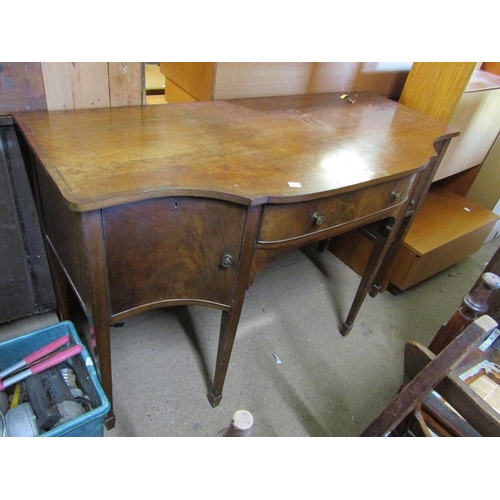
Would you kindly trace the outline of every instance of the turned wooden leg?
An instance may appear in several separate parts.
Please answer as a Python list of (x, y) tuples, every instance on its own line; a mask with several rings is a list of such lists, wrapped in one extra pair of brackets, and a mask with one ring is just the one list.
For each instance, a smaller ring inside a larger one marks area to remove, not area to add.
[(439, 354), (443, 349), (477, 318), (482, 315), (488, 313), (489, 303), (491, 299), (500, 288), (500, 278), (494, 273), (488, 272), (482, 274), (474, 289), (468, 294), (463, 299), (462, 305), (458, 308), (448, 322), (441, 327), (429, 345), (429, 350), (435, 354)]

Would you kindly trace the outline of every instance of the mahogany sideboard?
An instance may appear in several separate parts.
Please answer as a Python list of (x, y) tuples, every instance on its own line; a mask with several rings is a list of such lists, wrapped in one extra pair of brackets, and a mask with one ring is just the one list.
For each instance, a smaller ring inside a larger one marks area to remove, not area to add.
[[(112, 379), (109, 326), (135, 313), (158, 307), (193, 304), (215, 307), (222, 311), (218, 351), (210, 401), (213, 407), (219, 404), (246, 290), (263, 267), (283, 253), (367, 225), (378, 224), (378, 238), (341, 333), (347, 334), (376, 276), (386, 265), (427, 189), (446, 146), (459, 131), (393, 101), (365, 92), (258, 98), (193, 103), (14, 114), (14, 118), (24, 142), (54, 280), (61, 319), (70, 319), (65, 288), (73, 290), (94, 332), (89, 347), (96, 362), (104, 389), (112, 403)], [(105, 426), (113, 428), (115, 417), (112, 406)]]

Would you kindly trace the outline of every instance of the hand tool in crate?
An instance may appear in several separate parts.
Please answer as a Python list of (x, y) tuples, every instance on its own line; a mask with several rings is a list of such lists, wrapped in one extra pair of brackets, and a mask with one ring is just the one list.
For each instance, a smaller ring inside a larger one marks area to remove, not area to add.
[[(0, 372), (0, 391), (5, 389), (10, 386), (35, 374), (39, 373), (64, 361), (77, 354), (81, 353), (82, 345), (74, 345), (66, 349), (57, 352), (49, 357), (44, 357), (50, 354), (69, 341), (69, 336), (64, 336), (52, 342), (24, 358), (19, 362), (14, 364)], [(10, 375), (13, 373), (15, 374), (4, 380), (5, 375)]]
[(90, 408), (88, 402), (82, 404), (83, 395), (76, 385), (76, 381), (70, 366), (65, 367), (62, 363), (74, 356), (81, 353), (83, 346), (76, 344), (64, 349), (59, 349), (70, 342), (70, 336), (64, 335), (26, 356), (20, 361), (6, 368), (0, 372), (0, 392), (25, 379), (25, 387), (28, 398), (28, 402), (12, 408), (6, 413), (5, 424), (8, 435), (38, 435), (40, 430), (47, 430), (76, 418)]

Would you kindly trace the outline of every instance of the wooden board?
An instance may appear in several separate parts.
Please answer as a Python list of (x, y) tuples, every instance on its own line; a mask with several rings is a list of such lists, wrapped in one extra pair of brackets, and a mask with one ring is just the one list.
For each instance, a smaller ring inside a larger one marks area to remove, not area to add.
[(167, 78), (165, 78), (165, 89), (164, 100), (169, 103), (177, 103), (196, 102), (197, 100), (180, 87), (173, 82)]
[(143, 101), (142, 89), (143, 85), (142, 64), (139, 62), (108, 62), (109, 80), (109, 87), (110, 105), (113, 107), (135, 105), (141, 105)]
[(7, 115), (14, 112), (27, 111), (43, 111), (47, 109), (41, 66), (40, 62), (0, 62), (0, 115)]
[(108, 72), (108, 63), (64, 62), (41, 62), (48, 110), (55, 110), (110, 107)]
[(440, 62), (430, 63), (414, 62), (402, 92), (399, 102), (442, 121), (449, 121), (457, 103), (464, 92), (477, 63), (473, 62), (444, 63)]
[(210, 62), (160, 62), (160, 71), (166, 78), (175, 84), (196, 100), (203, 101), (212, 100), (213, 96), (213, 88), (216, 63)]

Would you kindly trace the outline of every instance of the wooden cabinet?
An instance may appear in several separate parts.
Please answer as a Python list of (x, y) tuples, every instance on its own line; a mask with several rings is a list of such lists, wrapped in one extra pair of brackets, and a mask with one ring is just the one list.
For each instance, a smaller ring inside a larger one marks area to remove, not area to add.
[[(192, 104), (18, 114), (14, 116), (28, 156), (34, 160), (28, 167), (36, 181), (36, 198), (51, 264), (61, 319), (74, 319), (69, 306), (76, 298), (86, 316), (85, 341), (98, 364), (103, 387), (112, 404), (112, 384), (110, 326), (137, 312), (167, 306), (193, 304), (214, 307), (222, 311), (214, 377), (209, 399), (213, 407), (219, 404), (246, 292), (256, 274), (280, 254), (373, 223), (383, 227), (392, 220), (394, 229), (373, 251), (368, 268), (359, 285), (340, 333), (348, 334), (378, 269), (392, 252), (413, 196), (419, 198), (420, 182), (433, 165), (428, 159), (437, 152), (439, 156), (457, 132), (454, 128), (383, 97), (361, 92), (354, 103), (342, 98), (343, 93), (207, 102)], [(114, 424), (113, 410), (107, 420), (108, 427)]]
[[(456, 126), (462, 134), (452, 141), (437, 170), (428, 194), (405, 237), (401, 248), (388, 274), (379, 286), (382, 291), (390, 287), (404, 290), (452, 265), (478, 250), (484, 242), (499, 217), (483, 205), (477, 191), (475, 201), (465, 198), (500, 131), (500, 76), (478, 69), (476, 63), (414, 63), (400, 98), (401, 103)], [(361, 235), (352, 233), (331, 241), (330, 250), (357, 272), (362, 273), (366, 264), (371, 243)], [(367, 248), (354, 255), (351, 250), (355, 245)]]

